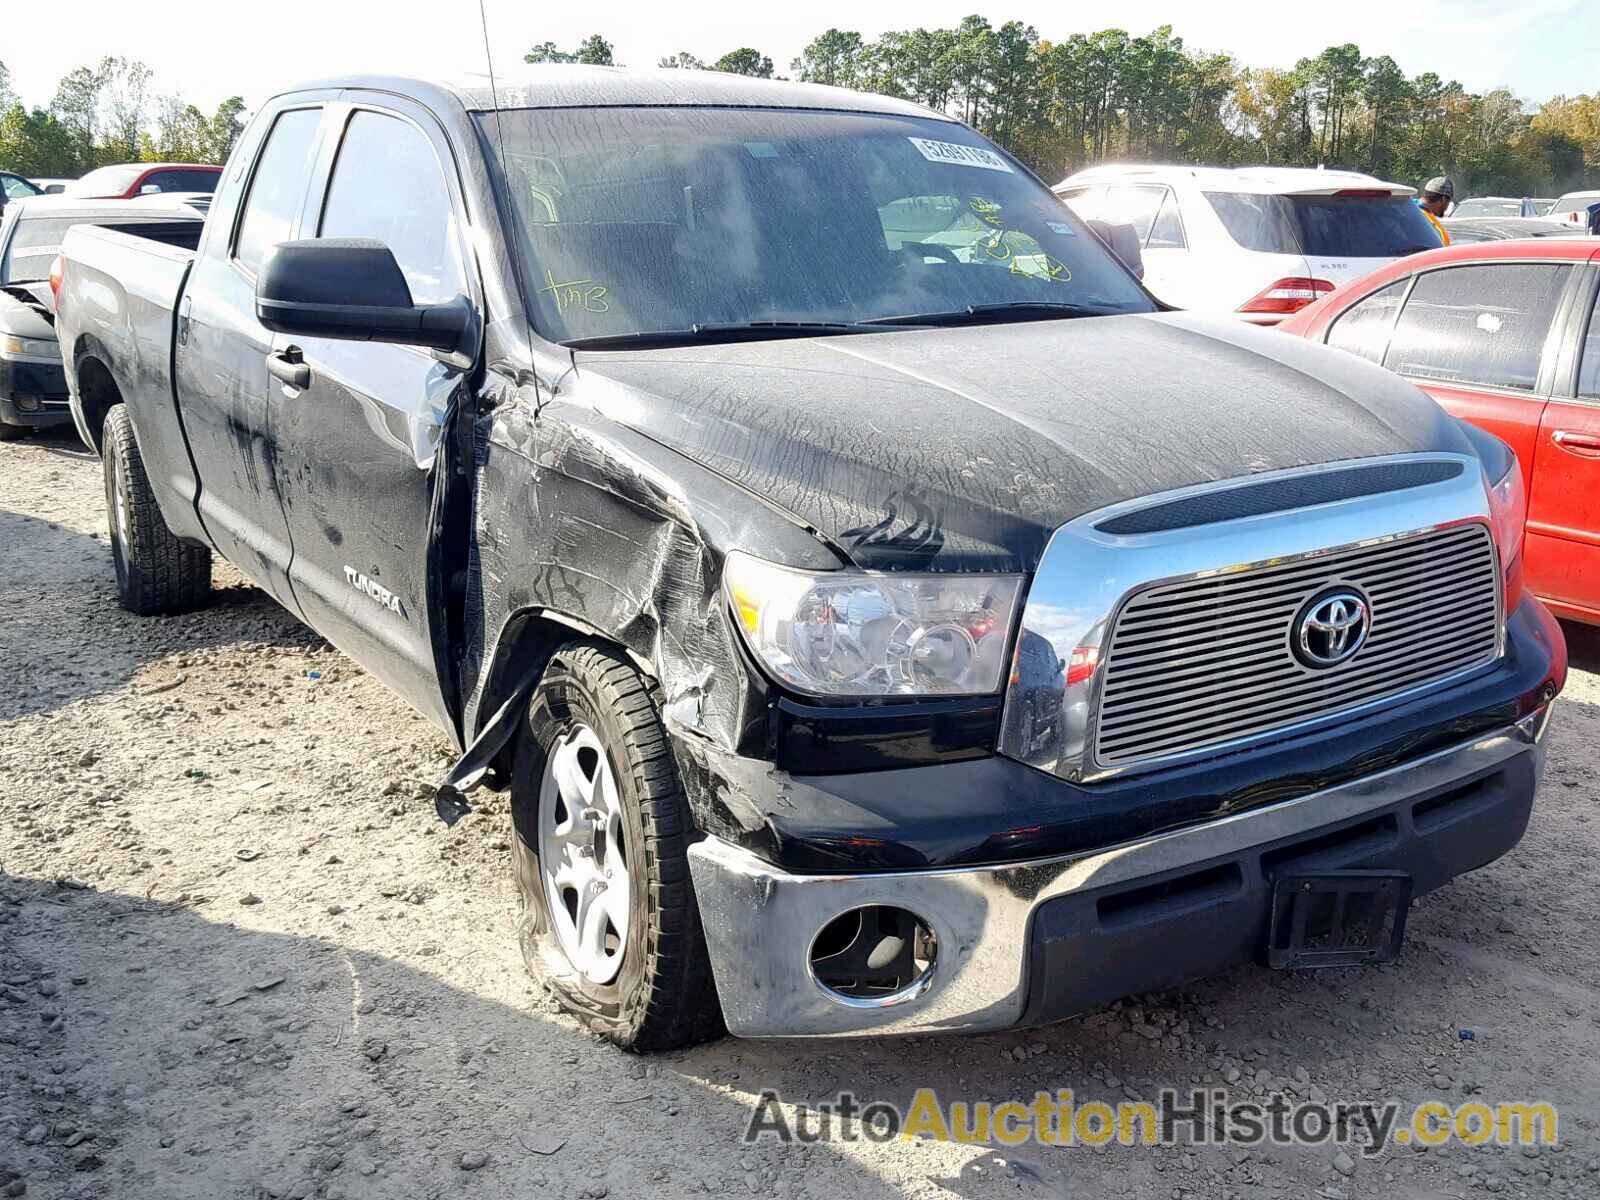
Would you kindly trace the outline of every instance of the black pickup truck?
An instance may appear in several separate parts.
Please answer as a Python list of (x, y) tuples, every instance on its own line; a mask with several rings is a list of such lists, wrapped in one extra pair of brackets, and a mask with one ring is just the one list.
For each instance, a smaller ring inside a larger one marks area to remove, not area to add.
[(186, 205), (140, 201), (89, 201), (49, 197), (11, 204), (0, 221), (0, 441), (16, 440), (32, 430), (69, 424), (68, 394), (53, 325), (51, 269), (67, 230), (80, 223), (137, 231), (141, 237), (196, 249), (203, 213)]
[(991, 1029), (1045, 1021), (1254, 959), (1279, 967), (1372, 961), (1397, 953), (1409, 899), (1509, 850), (1529, 821), (1549, 712), (1567, 671), (1560, 627), (1521, 586), (1522, 477), (1505, 445), (1450, 418), (1410, 385), (1354, 357), (1271, 332), (1161, 310), (1128, 269), (1021, 164), (958, 122), (899, 100), (725, 75), (555, 67), (499, 86), (356, 77), (291, 90), (264, 104), (226, 167), (197, 254), (94, 228), (67, 236), (58, 322), (76, 421), (104, 458), (119, 596), (136, 613), (202, 605), (219, 554), (446, 729), (463, 751), (437, 798), (453, 821), (477, 784), (510, 789), (524, 957), (568, 1007), (621, 1044), (650, 1050), (727, 1030), (745, 1036)]

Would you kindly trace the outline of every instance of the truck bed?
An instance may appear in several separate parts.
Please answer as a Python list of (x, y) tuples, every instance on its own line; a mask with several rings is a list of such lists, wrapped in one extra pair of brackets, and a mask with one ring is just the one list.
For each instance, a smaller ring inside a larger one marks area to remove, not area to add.
[[(104, 399), (97, 389), (117, 386), (133, 421), (150, 478), (166, 512), (182, 512), (194, 504), (194, 483), (172, 381), (176, 306), (192, 266), (203, 224), (140, 225), (137, 234), (114, 228), (83, 225), (72, 227), (62, 245), (63, 271), (55, 321), (75, 419), (86, 442), (99, 450)], [(79, 379), (78, 364), (88, 352), (107, 365), (116, 384), (99, 377)]]

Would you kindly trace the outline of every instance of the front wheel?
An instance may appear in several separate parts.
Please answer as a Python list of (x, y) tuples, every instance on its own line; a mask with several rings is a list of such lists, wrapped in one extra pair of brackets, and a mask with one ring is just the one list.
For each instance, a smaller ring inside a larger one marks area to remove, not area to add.
[(210, 594), (213, 561), (208, 547), (178, 538), (167, 526), (151, 489), (126, 407), (119, 404), (110, 409), (103, 426), (102, 455), (111, 544), (121, 607), (140, 615), (182, 612), (202, 606)]
[(692, 824), (657, 707), (654, 687), (617, 654), (595, 643), (574, 641), (554, 653), (532, 697), (526, 729), (517, 749), (512, 785), (513, 857), (520, 905), (519, 936), (526, 965), (569, 1011), (622, 1047), (641, 1051), (667, 1050), (720, 1035), (722, 1022), (689, 873), (687, 850)]

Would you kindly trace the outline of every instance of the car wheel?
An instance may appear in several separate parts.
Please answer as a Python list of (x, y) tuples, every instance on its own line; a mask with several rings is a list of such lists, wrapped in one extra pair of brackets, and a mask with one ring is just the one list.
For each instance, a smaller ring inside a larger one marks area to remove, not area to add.
[(570, 1012), (623, 1048), (641, 1051), (664, 1050), (719, 1036), (724, 1029), (686, 859), (692, 823), (660, 717), (656, 688), (619, 655), (593, 642), (575, 641), (554, 653), (530, 701), (526, 728), (517, 748), (512, 783), (513, 858), (520, 909), (518, 934), (527, 967)]
[(181, 612), (203, 606), (210, 593), (213, 557), (208, 547), (178, 538), (168, 528), (153, 495), (126, 409), (119, 403), (108, 412), (103, 427), (103, 465), (111, 546), (116, 572), (119, 602), (126, 610), (141, 615)]

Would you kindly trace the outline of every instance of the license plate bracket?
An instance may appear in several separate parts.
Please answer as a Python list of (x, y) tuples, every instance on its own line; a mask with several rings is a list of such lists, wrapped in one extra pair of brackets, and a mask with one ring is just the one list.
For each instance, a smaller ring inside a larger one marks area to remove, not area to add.
[(1267, 947), (1267, 964), (1274, 969), (1296, 969), (1364, 965), (1392, 961), (1400, 954), (1413, 887), (1411, 875), (1400, 870), (1348, 870), (1280, 875), (1273, 879), (1272, 908)]

